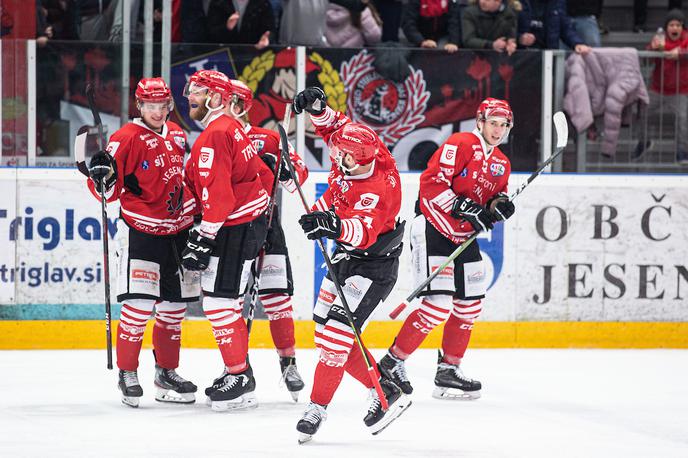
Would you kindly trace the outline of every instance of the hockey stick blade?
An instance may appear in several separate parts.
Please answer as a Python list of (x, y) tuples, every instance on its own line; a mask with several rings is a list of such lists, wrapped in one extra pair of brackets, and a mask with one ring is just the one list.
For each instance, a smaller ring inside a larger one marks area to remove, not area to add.
[(89, 126), (84, 125), (80, 127), (75, 138), (74, 143), (75, 160), (77, 168), (81, 173), (87, 177), (89, 177), (88, 169), (85, 162), (86, 150), (86, 146), (88, 134), (90, 130)]
[(563, 112), (559, 111), (553, 115), (553, 122), (555, 129), (557, 141), (556, 146), (557, 149), (561, 149), (565, 148), (568, 142), (568, 123), (566, 117)]

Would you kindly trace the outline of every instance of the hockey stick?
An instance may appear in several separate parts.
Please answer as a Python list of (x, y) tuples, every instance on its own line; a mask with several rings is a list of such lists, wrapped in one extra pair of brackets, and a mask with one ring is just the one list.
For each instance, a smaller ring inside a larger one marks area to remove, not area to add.
[[(112, 358), (111, 312), (110, 293), (109, 256), (108, 243), (108, 233), (107, 202), (104, 179), (102, 180), (99, 192), (101, 196), (101, 214), (103, 249), (104, 256), (103, 269), (105, 294), (105, 318), (106, 334), (107, 356), (107, 369), (113, 369)], [(95, 124), (98, 130), (98, 139), (97, 139), (99, 150), (103, 151), (104, 143), (102, 121), (95, 105), (93, 86), (89, 83), (86, 87), (86, 94), (91, 112), (93, 116)]]
[[(255, 263), (255, 271), (253, 277), (253, 281), (248, 296), (247, 329), (249, 336), (252, 328), (256, 304), (259, 296), (260, 283), (260, 279), (266, 253), (267, 239), (263, 244)], [(280, 154), (276, 161), (270, 202), (267, 212), (267, 228), (270, 229), (275, 211), (277, 193), (279, 182), (279, 177), (282, 167), (283, 159), (289, 155), (289, 144), (282, 141)], [(282, 124), (285, 131), (288, 131), (290, 122), (291, 112), (291, 104), (287, 103)]]
[[(508, 199), (512, 201), (538, 176), (559, 156), (566, 146), (568, 139), (568, 126), (566, 118), (562, 111), (554, 114), (552, 119), (554, 124), (557, 136), (557, 142), (556, 147), (551, 156), (534, 172), (527, 179)], [(450, 254), (446, 261), (439, 266), (400, 304), (389, 314), (390, 318), (394, 319), (433, 281), (435, 277), (454, 261), (477, 237), (478, 233), (474, 233)]]
[[(349, 307), (341, 286), (335, 273), (331, 260), (321, 238), (316, 240), (319, 247), (334, 285), (341, 300), (347, 319), (349, 325), (353, 331), (355, 340), (362, 354), (366, 364), (369, 377), (378, 395), (383, 410), (387, 410), (389, 405), (376, 374), (375, 370), (370, 361), (362, 342), (360, 334), (355, 325), (352, 313)], [(299, 181), (290, 157), (286, 156), (286, 163), (292, 176), (304, 208), (307, 214), (311, 213), (310, 207), (307, 203), (303, 190)], [(287, 136), (286, 132), (282, 126), (278, 125), (279, 131), (283, 146), (287, 144)]]

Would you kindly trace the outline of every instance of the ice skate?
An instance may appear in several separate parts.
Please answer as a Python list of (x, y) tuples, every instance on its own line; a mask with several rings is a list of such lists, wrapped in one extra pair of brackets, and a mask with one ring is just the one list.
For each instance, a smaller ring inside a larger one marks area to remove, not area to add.
[(305, 386), (303, 381), (297, 369), (295, 357), (291, 356), (284, 357), (280, 357), (280, 366), (282, 374), (281, 382), (285, 384), (294, 402), (298, 402), (299, 393)]
[(225, 384), (210, 394), (211, 406), (212, 410), (216, 411), (239, 410), (253, 408), (258, 406), (257, 400), (254, 392), (256, 385), (250, 365), (244, 372), (237, 374), (228, 374), (225, 379)]
[(310, 402), (305, 410), (302, 418), (298, 422), (296, 428), (299, 433), (299, 437), (298, 440), (299, 444), (303, 444), (311, 440), (314, 434), (317, 432), (321, 425), (327, 418), (326, 406)]
[(405, 366), (405, 361), (397, 358), (389, 352), (378, 362), (378, 368), (381, 373), (397, 385), (405, 395), (412, 395), (413, 389), (407, 376)]
[(119, 378), (118, 387), (122, 394), (122, 403), (131, 407), (137, 408), (139, 405), (139, 401), (143, 394), (143, 390), (139, 383), (137, 373), (136, 371), (119, 370)]
[(372, 399), (368, 412), (364, 418), (364, 422), (374, 436), (386, 428), (395, 420), (410, 406), (412, 402), (409, 397), (402, 392), (393, 382), (383, 377), (380, 381), (381, 386), (388, 403), (388, 408), (385, 412), (382, 408), (381, 402), (374, 388), (370, 390)]
[(154, 383), (157, 389), (155, 398), (157, 401), (164, 402), (189, 404), (195, 402), (195, 392), (198, 390), (196, 385), (178, 375), (174, 369), (166, 369), (156, 365), (155, 368), (155, 378)]
[(439, 362), (434, 382), (436, 387), (433, 392), (432, 397), (439, 399), (464, 400), (474, 400), (480, 398), (481, 394), (481, 382), (472, 379), (464, 375), (460, 366)]
[(205, 388), (206, 401), (206, 405), (211, 406), (212, 402), (210, 396), (212, 393), (220, 388), (224, 385), (229, 374), (224, 367), (221, 375), (213, 380), (211, 386)]

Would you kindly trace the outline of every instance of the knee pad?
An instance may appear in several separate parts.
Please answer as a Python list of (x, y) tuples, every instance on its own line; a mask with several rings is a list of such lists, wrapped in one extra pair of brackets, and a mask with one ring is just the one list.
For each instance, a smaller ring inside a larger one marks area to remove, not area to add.
[(155, 317), (156, 321), (156, 325), (173, 330), (181, 330), (181, 322), (184, 318), (187, 306), (186, 303), (163, 301), (156, 305), (156, 313)]
[(283, 293), (278, 293), (274, 294), (260, 294), (260, 300), (263, 306), (264, 311), (269, 321), (273, 321), (285, 318), (291, 318), (293, 313), (293, 309), (291, 300), (291, 296)]
[(354, 334), (352, 329), (348, 326), (336, 320), (328, 320), (327, 324), (323, 325), (320, 333), (316, 328), (316, 337), (315, 335), (316, 346), (320, 348), (319, 361), (328, 366), (333, 367), (341, 367), (345, 364), (354, 343)]
[(480, 316), (482, 309), (481, 300), (468, 300), (454, 299), (453, 304), (452, 315), (465, 322), (472, 327), (473, 322)]
[(128, 299), (122, 304), (120, 318), (120, 325), (123, 330), (132, 334), (142, 334), (145, 329), (147, 322), (150, 317), (155, 305), (155, 300), (151, 299)]
[(211, 297), (207, 296), (203, 298), (203, 310), (206, 316), (210, 321), (213, 327), (225, 326), (233, 323), (242, 318), (242, 301), (235, 299), (216, 297)]
[(451, 297), (447, 295), (433, 295), (424, 297), (421, 302), (421, 306), (418, 311), (423, 325), (429, 329), (432, 329), (445, 321), (449, 317), (452, 307)]

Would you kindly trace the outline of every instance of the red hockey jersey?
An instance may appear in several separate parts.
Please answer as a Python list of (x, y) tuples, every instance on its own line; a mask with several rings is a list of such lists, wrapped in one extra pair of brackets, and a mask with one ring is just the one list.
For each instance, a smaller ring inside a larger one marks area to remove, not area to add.
[[(193, 223), (192, 216), (183, 216), (183, 165), (186, 141), (186, 134), (176, 123), (168, 122), (164, 125), (161, 135), (146, 126), (139, 117), (121, 128), (111, 136), (106, 149), (115, 158), (117, 169), (117, 180), (107, 197), (109, 202), (120, 200), (122, 218), (132, 227), (143, 232), (156, 235), (168, 235), (175, 234)], [(139, 197), (125, 185), (125, 176), (127, 181), (135, 179), (142, 191)], [(88, 179), (88, 185), (93, 195), (101, 199), (92, 181)]]
[[(367, 174), (352, 176), (345, 175), (333, 164), (328, 177), (329, 187), (313, 207), (313, 210), (324, 211), (334, 206), (336, 214), (341, 218), (342, 232), (337, 241), (354, 248), (365, 249), (377, 241), (378, 236), (394, 229), (401, 202), (401, 183), (395, 160), (384, 144), (378, 138), (379, 148), (371, 169)], [(328, 143), (331, 136), (334, 132), (351, 121), (347, 116), (328, 107), (322, 115), (311, 117), (317, 133)]]
[(454, 243), (459, 244), (472, 235), (474, 231), (470, 224), (462, 219), (455, 219), (450, 214), (453, 203), (457, 196), (467, 197), (484, 206), (490, 198), (500, 192), (507, 192), (508, 179), (511, 171), (510, 160), (497, 148), (489, 149), (478, 131), (453, 133), (442, 146), (434, 153), (420, 179), (420, 208), (425, 217), (437, 230)]
[(267, 167), (258, 157), (252, 143), (247, 137), (238, 121), (227, 115), (219, 113), (211, 117), (207, 126), (194, 143), (190, 157), (186, 164), (185, 174), (186, 183), (201, 209), (202, 221), (199, 230), (202, 235), (212, 239), (221, 227), (242, 224), (253, 220), (266, 210), (269, 200), (269, 196), (261, 181), (260, 170)]
[[(244, 131), (251, 141), (258, 154), (261, 156), (265, 154), (272, 154), (277, 158), (281, 153), (280, 145), (281, 143), (279, 134), (272, 130), (254, 126), (248, 124), (244, 127)], [(288, 146), (289, 154), (300, 184), (304, 183), (308, 176), (308, 170), (304, 162), (290, 143)], [(268, 174), (262, 173), (261, 177), (264, 186), (271, 194), (274, 177), (274, 174), (268, 169)], [(296, 186), (292, 178), (282, 184), (285, 189), (292, 193), (296, 190)]]

